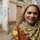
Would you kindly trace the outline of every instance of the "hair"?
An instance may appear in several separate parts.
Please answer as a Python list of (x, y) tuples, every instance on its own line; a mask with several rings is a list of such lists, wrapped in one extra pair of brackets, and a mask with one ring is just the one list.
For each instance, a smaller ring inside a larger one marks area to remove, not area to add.
[(23, 16), (22, 14), (22, 19), (20, 23), (23, 21), (25, 21), (25, 20), (24, 16), (28, 8), (32, 6), (36, 7), (38, 12), (38, 19), (40, 16), (40, 11), (38, 6), (34, 4), (29, 4), (31, 5), (28, 5), (24, 11)]

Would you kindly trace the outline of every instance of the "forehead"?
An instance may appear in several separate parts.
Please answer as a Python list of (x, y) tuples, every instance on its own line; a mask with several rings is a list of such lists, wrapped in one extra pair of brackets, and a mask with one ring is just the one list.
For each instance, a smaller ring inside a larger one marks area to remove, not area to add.
[(37, 11), (37, 8), (35, 6), (31, 6), (27, 8), (27, 11), (35, 11), (33, 12)]

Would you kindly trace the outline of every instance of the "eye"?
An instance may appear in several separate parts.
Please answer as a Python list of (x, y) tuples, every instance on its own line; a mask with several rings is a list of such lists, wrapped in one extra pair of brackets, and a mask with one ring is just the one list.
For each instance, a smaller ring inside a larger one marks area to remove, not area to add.
[(31, 14), (33, 12), (28, 12), (26, 13)]
[(36, 15), (39, 13), (35, 12), (33, 13)]

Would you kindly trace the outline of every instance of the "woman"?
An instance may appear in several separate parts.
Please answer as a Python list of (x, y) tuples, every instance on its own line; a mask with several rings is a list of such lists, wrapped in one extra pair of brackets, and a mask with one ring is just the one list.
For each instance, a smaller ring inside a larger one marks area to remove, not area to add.
[[(40, 28), (39, 21), (38, 23), (40, 13), (39, 9), (37, 5), (31, 4), (32, 5), (28, 5), (25, 10), (23, 14), (23, 18), (21, 22), (17, 27), (17, 29), (15, 33), (17, 32), (18, 36), (18, 39), (16, 40), (40, 40), (40, 35), (39, 37), (40, 33)], [(13, 35), (14, 35), (14, 34), (13, 33)]]

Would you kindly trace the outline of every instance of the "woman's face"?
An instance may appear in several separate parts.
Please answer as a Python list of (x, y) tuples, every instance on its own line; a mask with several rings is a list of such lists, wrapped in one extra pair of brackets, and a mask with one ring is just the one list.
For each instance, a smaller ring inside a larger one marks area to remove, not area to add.
[(32, 24), (37, 21), (38, 17), (38, 12), (36, 7), (32, 6), (31, 5), (28, 9), (27, 7), (27, 10), (24, 16), (26, 21), (30, 24)]

